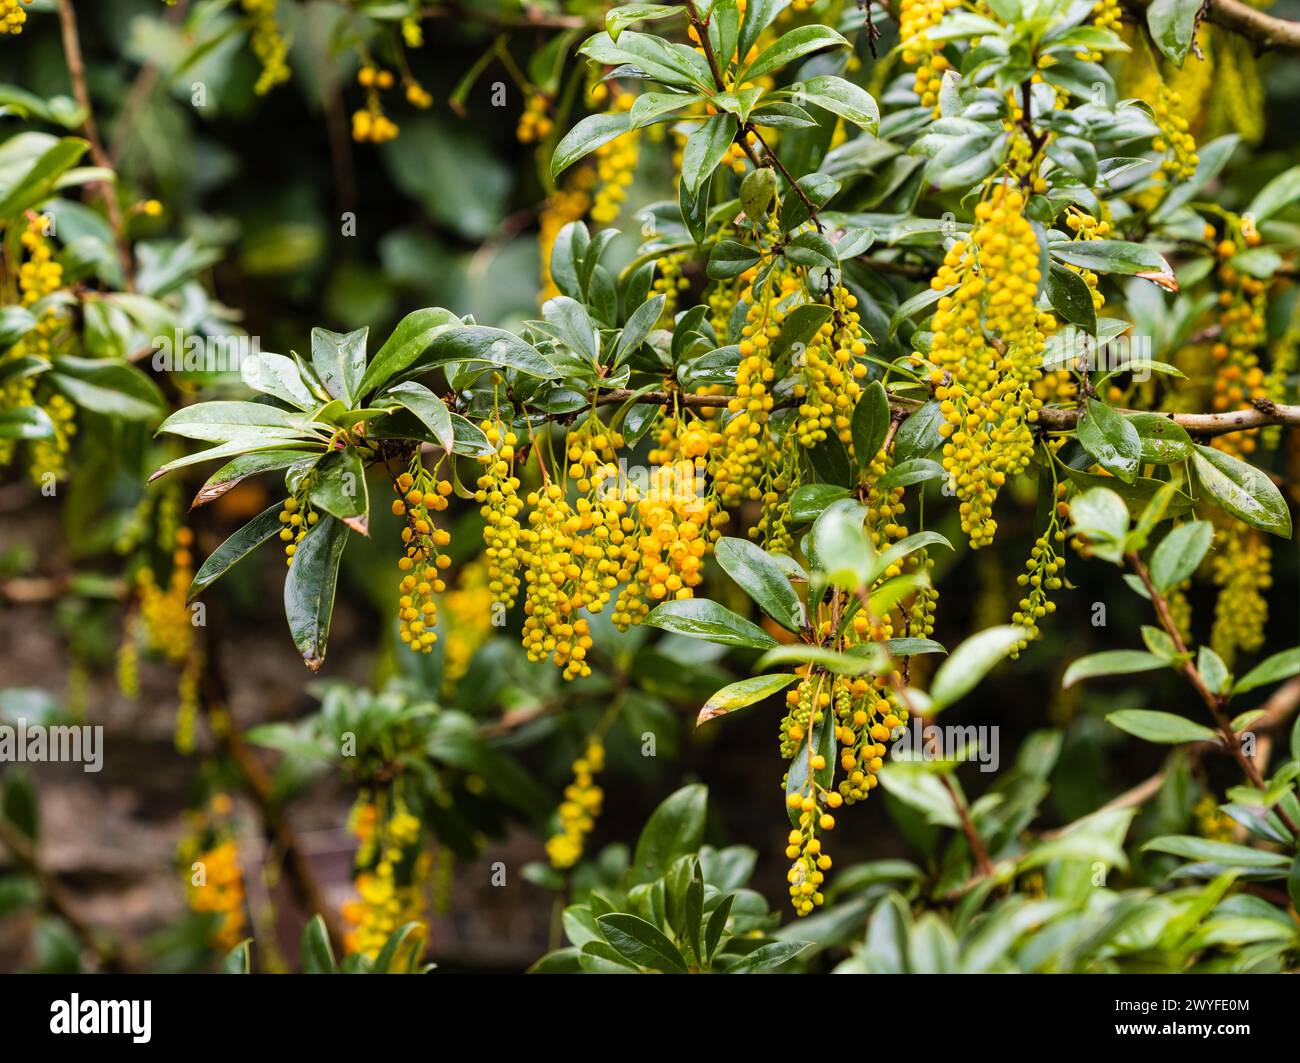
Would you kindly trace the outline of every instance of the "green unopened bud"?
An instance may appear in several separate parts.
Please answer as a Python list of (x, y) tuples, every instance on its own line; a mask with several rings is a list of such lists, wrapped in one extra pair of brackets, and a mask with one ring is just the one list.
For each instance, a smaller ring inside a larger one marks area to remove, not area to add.
[(766, 215), (775, 195), (777, 187), (776, 173), (769, 167), (763, 167), (752, 171), (746, 175), (740, 186), (740, 198), (743, 210), (748, 218), (757, 221)]

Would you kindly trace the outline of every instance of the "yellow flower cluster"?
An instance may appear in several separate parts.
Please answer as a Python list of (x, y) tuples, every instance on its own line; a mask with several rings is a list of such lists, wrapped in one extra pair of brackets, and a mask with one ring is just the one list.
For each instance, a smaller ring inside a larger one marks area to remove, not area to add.
[(360, 953), (375, 959), (394, 931), (406, 923), (424, 919), (427, 911), (426, 886), (432, 863), (431, 854), (422, 847), (423, 830), (419, 819), (410, 813), (401, 800), (385, 796), (373, 803), (364, 792), (358, 799), (349, 817), (349, 828), (360, 841), (353, 882), (359, 897), (344, 903), (340, 911), (344, 921), (350, 928), (344, 935), (344, 948), (349, 954)]
[(286, 566), (291, 564), (298, 547), (310, 528), (318, 523), (319, 517), (308, 500), (305, 493), (289, 496), (284, 503), (278, 519), (283, 526), (279, 534), (280, 540), (285, 543)]
[(206, 810), (187, 813), (191, 831), (178, 846), (177, 852), (186, 881), (187, 903), (191, 910), (199, 914), (221, 916), (209, 939), (215, 948), (226, 950), (233, 948), (244, 935), (245, 921), (244, 899), (245, 894), (237, 844), (223, 821), (230, 813), (232, 805), (228, 796), (218, 793), (213, 795)]
[(45, 482), (45, 477), (51, 475), (57, 480), (63, 480), (67, 474), (67, 458), (71, 448), (71, 441), (77, 430), (75, 405), (63, 395), (54, 393), (42, 406), (52, 422), (55, 431), (53, 436), (33, 441), (31, 452), (30, 477), (39, 486)]
[(187, 527), (175, 531), (175, 547), (170, 581), (165, 589), (159, 587), (151, 570), (142, 568), (137, 577), (141, 619), (146, 644), (150, 651), (159, 654), (172, 664), (179, 665), (189, 658), (195, 641), (190, 609), (187, 603), (188, 590), (193, 577), (191, 545), (192, 533)]
[(488, 565), (482, 557), (463, 567), (456, 587), (447, 592), (442, 602), (445, 625), (443, 679), (443, 689), (448, 692), (465, 676), (475, 652), (485, 643), (491, 632), (494, 601), (494, 593), (490, 590)]
[(794, 387), (794, 397), (800, 400), (796, 432), (799, 443), (809, 450), (825, 440), (831, 431), (850, 449), (852, 444), (851, 419), (861, 388), (859, 381), (866, 376), (866, 364), (854, 359), (866, 353), (854, 296), (840, 285), (833, 290), (834, 314), (807, 345), (799, 359), (802, 363), (802, 381)]
[[(1222, 286), (1218, 296), (1218, 321), (1220, 333), (1210, 352), (1215, 364), (1213, 407), (1218, 412), (1238, 409), (1248, 402), (1270, 397), (1269, 383), (1259, 362), (1259, 351), (1266, 340), (1267, 331), (1265, 318), (1267, 282), (1239, 273), (1229, 263), (1230, 258), (1245, 247), (1259, 245), (1260, 237), (1253, 228), (1246, 234), (1221, 241), (1216, 248), (1221, 262), (1216, 273)], [(1216, 437), (1213, 446), (1235, 456), (1249, 455), (1256, 449), (1258, 429)]]
[[(591, 209), (591, 219), (602, 226), (612, 223), (617, 217), (633, 179), (639, 156), (640, 131), (633, 129), (594, 151), (598, 186)], [(628, 112), (635, 101), (635, 94), (620, 91), (614, 98), (610, 107), (611, 113)]]
[(523, 144), (538, 142), (545, 139), (553, 129), (553, 122), (549, 115), (550, 100), (547, 95), (539, 91), (532, 91), (528, 95), (517, 125), (516, 136), (518, 141)]
[(521, 506), (518, 494), (520, 481), (513, 473), (513, 463), (518, 439), (514, 432), (503, 429), (499, 420), (484, 420), (480, 426), (495, 452), (489, 455), (481, 455), (478, 459), (484, 466), (484, 474), (478, 478), (475, 496), (484, 520), (484, 538), (488, 585), (493, 600), (509, 608), (515, 604), (519, 583), (517, 572), (520, 562), (520, 546), (521, 528), (518, 518)]
[(716, 485), (724, 504), (733, 505), (745, 499), (761, 500), (770, 484), (768, 474), (778, 453), (768, 430), (768, 420), (774, 405), (771, 389), (777, 376), (769, 351), (790, 308), (791, 297), (800, 287), (795, 275), (783, 272), (773, 274), (764, 290), (763, 297), (750, 306), (739, 344), (740, 359), (736, 379), (735, 395), (728, 404), (728, 417), (724, 429), (723, 456), (716, 469)]
[(1264, 534), (1237, 521), (1228, 519), (1217, 523), (1215, 542), (1216, 549), (1211, 560), (1212, 581), (1220, 588), (1216, 599), (1210, 645), (1230, 668), (1234, 665), (1238, 651), (1255, 652), (1263, 645), (1269, 606), (1265, 594), (1272, 584), (1271, 566), (1272, 552)]
[(414, 652), (430, 653), (437, 638), (436, 630), (437, 607), (433, 596), (446, 590), (442, 574), (450, 565), (450, 557), (442, 551), (450, 542), (450, 533), (433, 525), (433, 514), (446, 510), (453, 487), (449, 480), (438, 480), (424, 468), (417, 453), (412, 458), (408, 470), (397, 477), (393, 485), (399, 496), (392, 504), (392, 514), (407, 518), (401, 535), (406, 550), (397, 563), (400, 573), (398, 612), (400, 622), (399, 637)]
[(905, 725), (908, 714), (896, 705), (893, 693), (884, 689), (885, 679), (841, 678), (836, 679), (835, 699), (836, 735), (839, 746), (840, 766), (845, 774), (837, 790), (848, 805), (865, 799), (878, 784), (878, 773), (883, 765), (887, 747), (895, 729)]
[(254, 87), (256, 94), (263, 95), (290, 78), (290, 72), (287, 62), (288, 43), (281, 31), (276, 19), (277, 0), (241, 0), (244, 12), (251, 17), (250, 47), (262, 66), (260, 75)]
[(1194, 175), (1199, 162), (1194, 138), (1189, 131), (1190, 123), (1183, 110), (1181, 94), (1168, 88), (1162, 80), (1158, 86), (1153, 108), (1155, 120), (1162, 134), (1152, 139), (1152, 149), (1158, 153), (1169, 153), (1154, 176), (1157, 181), (1175, 182), (1186, 180)]
[(550, 263), (552, 249), (560, 231), (567, 225), (583, 218), (591, 207), (592, 199), (591, 192), (596, 180), (596, 172), (589, 166), (580, 166), (573, 169), (564, 186), (556, 189), (547, 199), (540, 213), (538, 242), (541, 267), (541, 288), (539, 298), (541, 303), (560, 294), (551, 274)]
[[(26, 227), (21, 233), (20, 242), (28, 257), (18, 268), (18, 286), (21, 305), (30, 308), (47, 296), (60, 289), (63, 282), (63, 267), (53, 260), (53, 251), (46, 237), (51, 225), (50, 216), (29, 213)], [(67, 316), (54, 307), (47, 307), (41, 314), (35, 328), (11, 347), (3, 357), (3, 361), (15, 361), (31, 355), (48, 356)], [(73, 412), (60, 407), (47, 411), (53, 416), (66, 413), (62, 422), (63, 432), (43, 448), (34, 445), (32, 476), (39, 483), (42, 471), (61, 471), (66, 447), (61, 445), (71, 433)], [(35, 400), (32, 377), (26, 374), (13, 374), (0, 388), (0, 407), (31, 406)], [(0, 464), (7, 464), (13, 458), (15, 443), (11, 440), (0, 440)], [(61, 423), (56, 419), (56, 434)]]
[[(354, 112), (352, 118), (352, 136), (355, 142), (383, 143), (395, 139), (399, 131), (397, 125), (384, 113), (380, 97), (380, 90), (391, 88), (395, 82), (391, 71), (378, 69), (368, 64), (358, 70), (358, 83), (366, 89), (367, 106)], [(417, 90), (416, 99), (422, 101), (416, 105), (425, 106), (432, 102), (430, 97), (427, 103), (422, 102), (426, 95), (417, 83), (412, 83)]]
[(686, 251), (669, 253), (657, 259), (655, 266), (656, 275), (652, 283), (652, 294), (663, 294), (665, 299), (660, 321), (671, 322), (678, 306), (680, 293), (690, 290), (690, 280), (684, 275), (682, 267), (690, 260), (691, 254)]
[(917, 67), (913, 89), (923, 105), (936, 108), (943, 75), (950, 65), (941, 52), (941, 44), (927, 37), (926, 32), (939, 24), (946, 13), (960, 6), (956, 0), (901, 0), (899, 7), (899, 36), (903, 60), (906, 65)]
[(1039, 633), (1038, 620), (1055, 611), (1056, 605), (1048, 596), (1048, 592), (1060, 589), (1063, 582), (1059, 574), (1066, 564), (1056, 547), (1065, 541), (1064, 525), (1068, 523), (1069, 507), (1065, 500), (1066, 484), (1057, 484), (1055, 491), (1057, 499), (1047, 526), (1035, 542), (1025, 567), (1026, 571), (1017, 576), (1017, 584), (1025, 590), (1012, 617), (1012, 623), (1026, 629), (1027, 633), (1009, 654), (1014, 660)]
[(579, 616), (570, 590), (582, 574), (576, 533), (581, 522), (567, 502), (563, 487), (550, 482), (527, 497), (530, 510), (528, 525), (521, 530), (522, 558), (525, 569), (525, 618), (523, 626), (523, 645), (530, 661), (552, 660), (568, 679), (589, 675), (591, 670), (585, 658), (592, 644), (589, 621)]
[(930, 377), (945, 420), (939, 431), (944, 438), (943, 465), (960, 499), (961, 524), (975, 549), (991, 543), (996, 527), (991, 508), (1005, 479), (1024, 470), (1033, 452), (1032, 423), (1037, 420), (1039, 402), (1031, 389), (1040, 372), (1044, 339), (1034, 301), (1040, 277), (1037, 239), (1024, 213), (1024, 197), (1016, 187), (996, 182), (991, 193), (976, 206), (976, 226), (968, 239), (954, 242), (930, 287), (935, 290), (957, 289), (939, 299), (934, 317)]
[(20, 34), (28, 16), (22, 5), (30, 4), (31, 0), (0, 0), (0, 36)]
[(594, 781), (594, 776), (604, 769), (605, 752), (600, 739), (593, 736), (589, 740), (583, 753), (572, 765), (573, 779), (564, 792), (564, 799), (558, 808), (559, 830), (546, 841), (546, 851), (551, 864), (558, 869), (563, 870), (573, 867), (582, 856), (586, 837), (593, 829), (602, 807), (603, 791)]

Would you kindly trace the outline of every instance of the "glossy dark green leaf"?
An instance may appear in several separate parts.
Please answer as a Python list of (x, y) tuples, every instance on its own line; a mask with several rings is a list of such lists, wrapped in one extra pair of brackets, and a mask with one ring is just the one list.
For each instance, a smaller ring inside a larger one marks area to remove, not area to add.
[(285, 613), (293, 640), (311, 671), (318, 671), (325, 656), (337, 585), (339, 564), (349, 533), (345, 525), (334, 517), (326, 515), (305, 536), (295, 552), (285, 583), (284, 592)]
[(707, 807), (707, 788), (700, 784), (692, 784), (677, 790), (662, 802), (650, 816), (638, 840), (628, 877), (631, 884), (648, 883), (662, 876), (677, 857), (697, 850), (703, 839)]
[(1204, 445), (1196, 445), (1193, 459), (1198, 481), (1217, 505), (1249, 525), (1289, 539), (1292, 531), (1290, 511), (1280, 491), (1269, 477), (1251, 464)]
[(328, 453), (315, 464), (308, 496), (312, 504), (344, 522), (348, 527), (362, 535), (368, 535), (369, 500), (363, 460), (355, 447), (348, 446)]
[(276, 502), (225, 540), (205, 561), (196, 574), (190, 586), (186, 601), (192, 601), (198, 594), (251, 552), (270, 539), (277, 536), (284, 526), (279, 519), (282, 508), (281, 503)]
[(644, 624), (689, 637), (698, 638), (722, 644), (766, 649), (777, 644), (776, 640), (761, 628), (722, 606), (707, 599), (694, 598), (690, 599), (666, 601), (655, 607), (645, 618)]
[(1076, 430), (1079, 441), (1088, 452), (1103, 468), (1130, 485), (1136, 478), (1142, 447), (1137, 431), (1122, 415), (1104, 403), (1088, 397), (1077, 423)]
[(629, 913), (614, 913), (597, 917), (597, 922), (610, 945), (621, 955), (641, 967), (668, 973), (686, 973), (688, 968), (685, 959), (673, 943), (657, 928), (647, 921)]
[(366, 353), (368, 326), (348, 333), (336, 333), (316, 326), (311, 332), (311, 347), (312, 365), (318, 378), (331, 396), (342, 399), (350, 406), (355, 406), (361, 397), (359, 388), (366, 371)]
[(460, 324), (460, 319), (450, 311), (439, 307), (430, 307), (414, 311), (405, 316), (371, 360), (355, 390), (356, 398), (362, 399), (419, 360), (428, 350), (435, 338), (444, 331)]
[(715, 558), (726, 573), (775, 621), (787, 630), (798, 631), (806, 624), (805, 608), (784, 572), (761, 547), (746, 539), (721, 537), (715, 547)]
[(1169, 532), (1153, 551), (1150, 566), (1150, 574), (1157, 591), (1164, 595), (1191, 576), (1199, 565), (1210, 547), (1214, 534), (1211, 522), (1198, 520), (1180, 525)]

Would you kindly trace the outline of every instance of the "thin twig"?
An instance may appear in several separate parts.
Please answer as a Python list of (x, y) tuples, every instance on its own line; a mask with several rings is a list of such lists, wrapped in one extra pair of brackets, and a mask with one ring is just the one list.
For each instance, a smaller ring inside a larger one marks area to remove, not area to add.
[[(98, 132), (86, 79), (86, 73), (72, 0), (59, 0), (60, 27), (67, 68), (76, 101), (85, 114), (82, 131), (90, 146), (90, 153), (96, 166), (111, 170), (113, 166)], [(117, 198), (114, 181), (107, 180), (96, 183), (103, 197), (123, 272), (124, 286), (129, 290), (135, 289), (131, 253), (127, 239), (125, 222)]]

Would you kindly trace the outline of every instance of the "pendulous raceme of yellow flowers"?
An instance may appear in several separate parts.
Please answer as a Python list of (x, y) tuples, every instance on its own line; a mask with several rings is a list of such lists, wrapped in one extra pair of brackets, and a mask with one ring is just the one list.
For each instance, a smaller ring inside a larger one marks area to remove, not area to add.
[(583, 855), (586, 837), (590, 834), (601, 811), (604, 791), (595, 784), (594, 777), (604, 769), (605, 753), (601, 739), (593, 735), (588, 741), (582, 754), (572, 764), (573, 779), (564, 792), (564, 799), (558, 808), (559, 830), (546, 841), (546, 852), (553, 867), (562, 870), (573, 867)]
[(1168, 153), (1154, 176), (1156, 180), (1172, 183), (1189, 179), (1195, 174), (1199, 161), (1194, 137), (1189, 131), (1190, 123), (1183, 111), (1181, 94), (1169, 88), (1160, 80), (1156, 93), (1153, 109), (1156, 122), (1162, 134), (1152, 139), (1152, 149), (1158, 153)]
[(187, 599), (188, 589), (193, 578), (192, 531), (183, 527), (176, 530), (171, 577), (166, 587), (159, 587), (151, 570), (143, 567), (138, 573), (137, 580), (142, 628), (147, 648), (176, 666), (189, 659), (194, 645), (194, 629)]
[[(383, 143), (395, 139), (399, 131), (397, 125), (384, 113), (379, 93), (394, 86), (393, 73), (368, 64), (361, 67), (357, 76), (359, 84), (366, 89), (367, 106), (354, 112), (352, 118), (352, 137), (357, 142)], [(417, 83), (412, 83), (417, 91), (411, 102), (424, 107), (433, 101), (423, 102), (426, 95)], [(408, 85), (408, 99), (412, 95)]]
[(286, 565), (291, 565), (298, 548), (309, 529), (318, 523), (319, 517), (304, 493), (287, 497), (279, 515), (279, 522), (283, 525), (278, 537), (285, 545)]
[(1235, 520), (1216, 520), (1215, 550), (1211, 558), (1211, 576), (1219, 591), (1215, 605), (1210, 645), (1229, 667), (1233, 667), (1239, 652), (1253, 653), (1263, 647), (1268, 611), (1267, 591), (1272, 585), (1271, 563), (1273, 555), (1266, 535)]
[(939, 430), (944, 439), (943, 464), (958, 497), (962, 527), (975, 549), (991, 543), (997, 526), (991, 511), (999, 490), (1009, 477), (1024, 470), (1033, 453), (1032, 429), (1040, 403), (1032, 389), (1041, 372), (1041, 356), (1045, 340), (1034, 303), (1040, 275), (1037, 239), (1024, 213), (1024, 196), (1017, 187), (998, 182), (976, 208), (976, 224), (968, 239), (954, 241), (930, 287), (937, 291), (954, 290), (939, 299), (933, 321), (930, 377), (945, 420)]
[(516, 139), (523, 144), (540, 142), (548, 136), (554, 127), (553, 122), (549, 114), (550, 100), (547, 95), (539, 91), (532, 91), (528, 95), (516, 129)]
[(1048, 596), (1049, 592), (1061, 589), (1063, 581), (1059, 574), (1066, 563), (1057, 548), (1065, 539), (1065, 528), (1069, 518), (1069, 507), (1065, 499), (1067, 489), (1064, 483), (1055, 486), (1056, 499), (1046, 527), (1036, 540), (1023, 572), (1017, 576), (1017, 584), (1025, 590), (1012, 617), (1012, 623), (1025, 629), (1027, 634), (1012, 648), (1010, 655), (1014, 660), (1039, 633), (1038, 620), (1055, 611), (1056, 605)]
[[(616, 219), (633, 180), (639, 156), (640, 130), (632, 130), (603, 145), (593, 153), (595, 161), (598, 183), (590, 213), (592, 221), (605, 226)], [(620, 92), (613, 98), (609, 109), (611, 113), (629, 112), (637, 96), (628, 92)]]
[(833, 314), (802, 353), (803, 381), (795, 386), (794, 396), (802, 401), (798, 409), (797, 439), (806, 448), (814, 447), (833, 433), (852, 452), (851, 420), (867, 370), (865, 363), (857, 360), (868, 349), (862, 337), (856, 297), (838, 284), (832, 291)]
[(434, 514), (446, 510), (453, 487), (450, 481), (436, 478), (424, 468), (417, 453), (412, 459), (409, 468), (395, 479), (394, 487), (399, 497), (392, 504), (393, 515), (406, 518), (401, 535), (405, 550), (397, 564), (402, 575), (399, 585), (398, 617), (400, 622), (399, 637), (413, 652), (431, 653), (436, 640), (437, 605), (433, 596), (446, 590), (443, 574), (452, 561), (444, 551), (450, 542), (450, 532), (434, 525)]
[[(1258, 356), (1268, 338), (1265, 318), (1267, 282), (1249, 276), (1233, 268), (1230, 261), (1234, 255), (1262, 242), (1258, 231), (1234, 218), (1233, 233), (1216, 244), (1218, 258), (1217, 277), (1221, 285), (1217, 302), (1219, 334), (1210, 352), (1215, 364), (1213, 406), (1216, 411), (1235, 410), (1250, 402), (1279, 396), (1270, 392), (1271, 378), (1266, 377)], [(1216, 437), (1211, 444), (1238, 458), (1256, 450), (1258, 429)]]
[(401, 798), (383, 792), (373, 801), (368, 793), (362, 792), (349, 815), (349, 828), (359, 841), (353, 881), (358, 897), (344, 903), (340, 914), (350, 929), (343, 935), (346, 953), (360, 953), (375, 959), (393, 932), (406, 923), (425, 919), (427, 911), (426, 889), (433, 859), (423, 844), (423, 829), (420, 820), (408, 810)]
[(290, 78), (290, 71), (287, 63), (288, 43), (280, 29), (276, 18), (277, 0), (241, 0), (243, 10), (251, 18), (250, 47), (263, 68), (254, 87), (255, 94), (263, 95)]
[(521, 526), (518, 518), (521, 508), (519, 494), (520, 480), (512, 473), (518, 439), (515, 433), (504, 429), (498, 420), (484, 420), (480, 426), (493, 450), (490, 454), (479, 455), (478, 461), (484, 466), (483, 475), (479, 477), (475, 494), (484, 522), (484, 539), (488, 584), (493, 600), (507, 608), (514, 607), (520, 582), (517, 572), (520, 564)]
[(244, 887), (237, 843), (224, 822), (232, 807), (229, 796), (217, 792), (211, 798), (206, 809), (187, 812), (191, 832), (179, 844), (177, 853), (186, 881), (187, 906), (196, 913), (220, 917), (212, 931), (210, 942), (215, 949), (228, 950), (234, 947), (245, 934)]
[(899, 7), (899, 36), (904, 64), (915, 67), (914, 91), (923, 105), (937, 108), (943, 74), (949, 67), (948, 61), (941, 53), (941, 43), (926, 37), (927, 31), (938, 25), (947, 12), (959, 6), (957, 0), (901, 0)]

